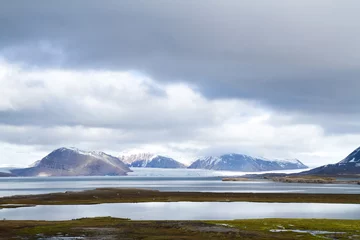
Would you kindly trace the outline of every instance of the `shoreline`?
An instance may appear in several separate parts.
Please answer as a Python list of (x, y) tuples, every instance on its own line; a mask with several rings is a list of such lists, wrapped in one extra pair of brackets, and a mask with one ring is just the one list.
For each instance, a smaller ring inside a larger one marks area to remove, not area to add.
[(293, 183), (316, 184), (349, 184), (360, 185), (360, 178), (357, 177), (357, 180), (344, 180), (347, 179), (353, 179), (349, 177), (348, 177), (341, 180), (337, 179), (337, 177), (328, 176), (306, 175), (280, 174), (263, 174), (261, 175), (245, 175), (241, 177), (226, 177), (222, 178), (222, 181), (248, 181), (256, 179), (265, 180), (274, 182), (289, 183)]
[(218, 221), (135, 221), (124, 219), (105, 217), (100, 217), (96, 218), (86, 218), (67, 221), (16, 221), (2, 220), (0, 226), (0, 240), (16, 238), (25, 239), (77, 239), (88, 240), (101, 239), (105, 240), (120, 239), (192, 239), (201, 240), (224, 239), (318, 239), (322, 238), (331, 239), (360, 239), (360, 220), (340, 220), (318, 219), (274, 219), (242, 220)]
[(77, 192), (67, 192), (32, 195), (24, 195), (4, 197), (0, 198), (0, 208), (6, 208), (25, 207), (37, 205), (86, 205), (106, 203), (129, 203), (152, 202), (177, 202), (181, 201), (198, 202), (268, 202), (291, 203), (331, 203), (354, 204), (360, 204), (360, 194), (319, 194), (297, 193), (227, 193), (205, 192), (163, 192), (155, 190), (132, 189), (120, 188), (99, 188), (92, 190), (88, 190)]

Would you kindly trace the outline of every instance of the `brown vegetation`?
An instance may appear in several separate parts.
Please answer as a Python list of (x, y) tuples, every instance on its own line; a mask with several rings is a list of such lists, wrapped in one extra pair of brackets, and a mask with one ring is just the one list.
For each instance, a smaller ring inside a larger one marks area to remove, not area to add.
[(338, 180), (334, 177), (314, 176), (283, 176), (281, 177), (264, 177), (266, 178), (276, 182), (295, 183), (307, 183), (326, 184), (360, 184), (360, 181), (354, 180)]
[(229, 177), (227, 178), (223, 178), (222, 181), (249, 181), (249, 179), (248, 178), (234, 177)]
[(97, 189), (79, 192), (75, 192), (55, 193), (35, 195), (15, 196), (0, 198), (0, 208), (6, 208), (6, 204), (50, 205), (63, 205), (86, 204), (115, 203), (155, 202), (173, 202), (182, 201), (205, 202), (233, 202), (237, 201), (260, 202), (300, 202), (323, 203), (360, 203), (360, 195), (352, 194), (310, 194), (288, 193), (222, 193), (200, 192), (163, 192), (150, 190), (130, 189), (108, 188)]
[[(102, 240), (125, 239), (130, 240), (134, 239), (155, 240), (176, 239), (199, 240), (228, 239), (262, 239), (266, 240), (281, 239), (360, 239), (360, 221), (356, 220), (335, 220), (313, 219), (270, 219), (248, 220), (220, 221), (130, 221), (125, 219), (121, 219), (106, 217), (100, 218), (89, 218), (67, 221), (1, 221), (0, 228), (0, 240), (17, 239), (69, 239)], [(319, 235), (309, 233), (305, 231), (326, 231), (326, 233)], [(273, 229), (290, 230), (287, 232), (274, 232)], [(291, 232), (292, 228), (294, 230), (302, 230), (302, 232)]]

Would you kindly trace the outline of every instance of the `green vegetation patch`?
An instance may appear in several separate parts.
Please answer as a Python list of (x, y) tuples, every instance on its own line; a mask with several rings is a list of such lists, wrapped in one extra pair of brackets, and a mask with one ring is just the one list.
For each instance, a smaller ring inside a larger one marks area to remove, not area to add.
[(325, 184), (360, 184), (360, 180), (339, 180), (335, 177), (320, 176), (308, 175), (303, 176), (295, 175), (290, 175), (286, 176), (268, 177), (264, 177), (267, 179), (271, 179), (271, 180), (276, 182), (293, 183), (306, 183)]
[(195, 192), (164, 192), (148, 190), (132, 189), (104, 188), (99, 189), (77, 192), (54, 193), (35, 195), (13, 196), (0, 198), (0, 208), (6, 208), (7, 206), (16, 207), (16, 204), (39, 205), (70, 205), (89, 204), (112, 203), (126, 203), (149, 202), (176, 202), (181, 201), (204, 202), (234, 202), (238, 201), (257, 202), (297, 202), (301, 203), (305, 202), (312, 203), (349, 203), (360, 204), (360, 195), (354, 194), (312, 194), (290, 193), (217, 193)]
[[(89, 218), (67, 221), (0, 221), (0, 239), (44, 239), (54, 237), (83, 237), (83, 239), (144, 239), (149, 240), (172, 239), (194, 239), (198, 240), (227, 239), (338, 239), (360, 239), (360, 221), (356, 220), (338, 220), (316, 219), (270, 219), (248, 220), (220, 221), (132, 221), (125, 219), (105, 217), (101, 218)], [(284, 230), (278, 232), (273, 230)], [(293, 229), (298, 232), (292, 232)]]

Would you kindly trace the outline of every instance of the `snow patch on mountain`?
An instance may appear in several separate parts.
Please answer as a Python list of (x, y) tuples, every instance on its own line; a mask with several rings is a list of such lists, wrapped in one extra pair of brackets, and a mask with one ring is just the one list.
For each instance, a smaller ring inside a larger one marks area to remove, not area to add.
[(187, 167), (183, 164), (171, 158), (159, 155), (147, 153), (138, 153), (140, 154), (136, 154), (121, 156), (119, 156), (119, 160), (120, 159), (124, 162), (130, 167), (154, 168), (185, 168)]
[(232, 153), (230, 154), (226, 154), (219, 156), (212, 156), (200, 158), (191, 164), (189, 168), (194, 169), (224, 170), (229, 171), (247, 171), (251, 172), (258, 171), (285, 170), (290, 169), (303, 169), (308, 167), (296, 159), (286, 160), (273, 159), (268, 159), (260, 157), (255, 157), (243, 154), (238, 154)]
[(135, 161), (142, 160), (150, 161), (150, 160), (154, 159), (157, 155), (150, 153), (139, 153), (137, 154), (132, 154), (124, 155), (120, 155), (119, 158), (120, 159), (125, 163), (130, 164)]
[(333, 176), (350, 175), (356, 175), (360, 174), (360, 147), (359, 147), (349, 154), (346, 158), (339, 162), (335, 164), (330, 164), (326, 165), (313, 169), (309, 171), (303, 172), (300, 174), (307, 175), (329, 175)]
[(346, 158), (339, 162), (339, 164), (354, 163), (360, 163), (360, 147), (356, 149), (346, 157)]

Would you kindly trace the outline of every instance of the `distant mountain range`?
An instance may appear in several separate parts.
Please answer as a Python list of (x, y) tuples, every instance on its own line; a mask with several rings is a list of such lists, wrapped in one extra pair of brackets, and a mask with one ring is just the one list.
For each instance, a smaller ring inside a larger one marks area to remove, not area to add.
[(126, 156), (120, 156), (119, 158), (130, 167), (134, 167), (153, 168), (185, 168), (187, 167), (183, 164), (171, 158), (158, 155), (155, 155), (147, 153), (143, 153), (141, 154), (137, 154)]
[[(262, 171), (283, 170), (309, 168), (298, 160), (270, 160), (263, 158), (255, 158), (247, 155), (239, 154), (226, 154), (218, 157), (212, 156), (198, 159), (187, 168), (192, 169), (204, 169), (213, 170), (236, 171), (253, 172)], [(120, 156), (119, 158), (130, 167), (157, 168), (186, 168), (185, 165), (171, 158), (152, 154), (143, 153), (141, 154), (137, 154), (126, 156)]]
[(11, 170), (11, 173), (17, 176), (85, 176), (126, 175), (126, 173), (131, 171), (127, 165), (123, 163), (120, 159), (102, 152), (89, 151), (85, 151), (74, 148), (60, 148), (55, 150), (41, 160), (36, 162), (29, 168)]
[(212, 170), (235, 171), (251, 172), (264, 171), (282, 170), (297, 169), (304, 169), (309, 168), (297, 159), (291, 160), (271, 160), (263, 158), (257, 158), (242, 154), (227, 154), (219, 156), (215, 157), (213, 156), (209, 157), (201, 158), (192, 163), (189, 167), (191, 169), (207, 169)]
[(359, 147), (351, 153), (346, 158), (339, 162), (335, 164), (330, 164), (313, 169), (312, 170), (300, 173), (300, 174), (305, 175), (330, 175), (334, 176), (345, 175), (349, 175), (360, 174), (360, 147)]
[[(129, 172), (131, 172), (130, 167), (154, 168), (186, 168), (185, 165), (169, 157), (147, 153), (116, 157), (107, 154), (103, 152), (85, 151), (74, 148), (58, 148), (42, 159), (33, 163), (27, 168), (19, 168), (15, 169), (9, 168), (4, 168), (0, 169), (0, 177), (13, 176), (86, 176), (125, 175)], [(301, 169), (309, 168), (298, 160), (283, 160), (254, 157), (242, 154), (233, 154), (226, 154), (219, 156), (212, 156), (200, 158), (193, 162), (188, 168), (191, 169), (202, 169), (228, 171), (236, 171), (251, 172), (280, 170)], [(360, 174), (360, 146), (343, 160), (335, 164), (330, 164), (299, 173), (299, 175), (330, 175), (334, 176), (345, 175), (355, 175)]]
[[(185, 165), (169, 157), (146, 153), (115, 157), (102, 152), (89, 151), (85, 151), (75, 148), (67, 148), (63, 147), (55, 150), (42, 159), (33, 163), (27, 168), (21, 168), (8, 170), (6, 174), (3, 172), (0, 176), (7, 176), (11, 175), (16, 176), (85, 176), (124, 175), (131, 171), (129, 167), (152, 168), (179, 168), (183, 169), (187, 168)], [(308, 167), (298, 160), (271, 160), (263, 158), (257, 158), (242, 154), (226, 154), (219, 156), (213, 156), (201, 158), (192, 163), (188, 168), (191, 169), (206, 169), (211, 170), (234, 171), (252, 172), (297, 169), (304, 169)]]

